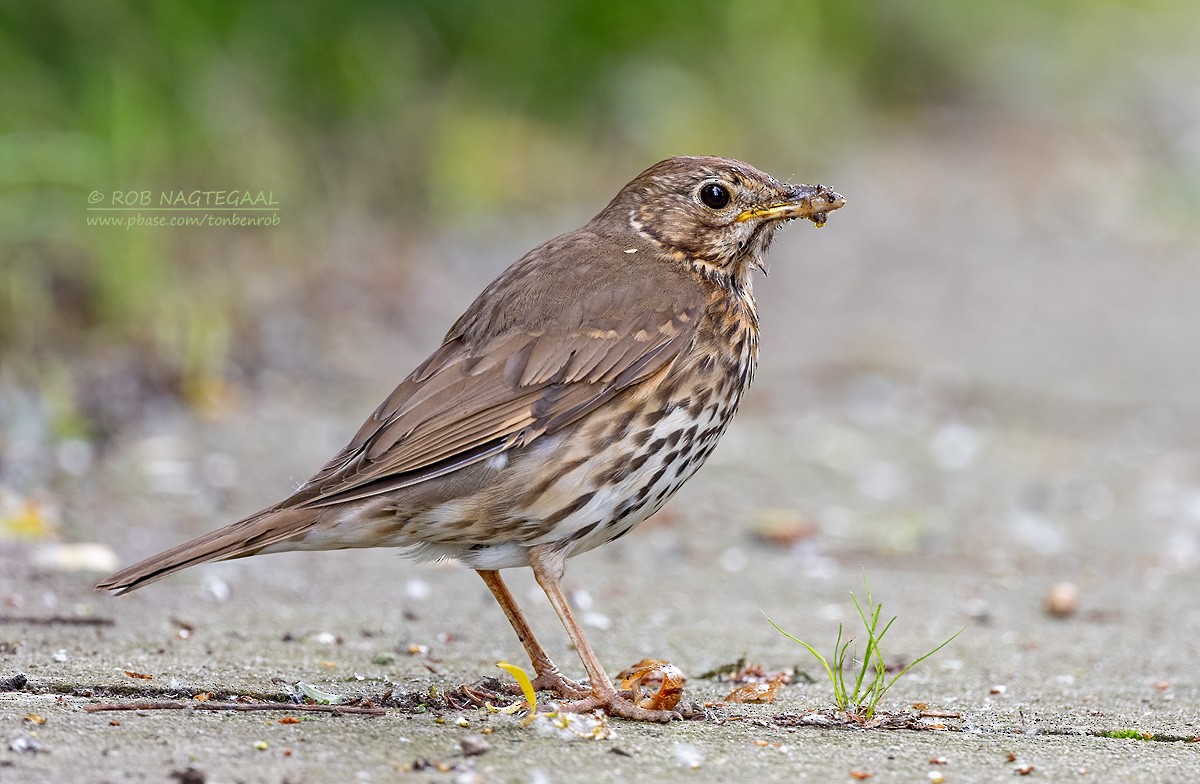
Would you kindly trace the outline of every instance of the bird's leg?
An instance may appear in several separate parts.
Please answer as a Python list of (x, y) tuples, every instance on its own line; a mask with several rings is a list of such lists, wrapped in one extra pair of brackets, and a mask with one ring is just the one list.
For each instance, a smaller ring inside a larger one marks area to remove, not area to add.
[(529, 556), (535, 579), (546, 594), (575, 646), (589, 678), (592, 692), (585, 698), (560, 705), (561, 709), (570, 712), (587, 712), (600, 708), (610, 715), (636, 720), (666, 722), (683, 718), (681, 714), (675, 711), (646, 709), (636, 705), (618, 693), (600, 664), (576, 620), (559, 585), (565, 568), (563, 555), (544, 545), (532, 547)]
[[(555, 692), (561, 699), (579, 699), (590, 693), (588, 688), (563, 676), (534, 635), (511, 593), (497, 570), (476, 570), (488, 587), (504, 612), (530, 659), (535, 672), (532, 684), (535, 691), (547, 690)], [(522, 693), (518, 684), (510, 684), (507, 689), (516, 695)]]

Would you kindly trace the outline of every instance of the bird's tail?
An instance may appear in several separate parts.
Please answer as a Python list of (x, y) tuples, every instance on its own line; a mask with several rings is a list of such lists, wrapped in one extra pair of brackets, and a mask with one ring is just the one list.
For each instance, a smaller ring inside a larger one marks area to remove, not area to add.
[(234, 559), (253, 555), (303, 533), (307, 521), (313, 517), (313, 512), (291, 509), (268, 509), (254, 515), (150, 557), (103, 580), (95, 586), (96, 590), (107, 591), (120, 595), (144, 586), (190, 566), (213, 561)]

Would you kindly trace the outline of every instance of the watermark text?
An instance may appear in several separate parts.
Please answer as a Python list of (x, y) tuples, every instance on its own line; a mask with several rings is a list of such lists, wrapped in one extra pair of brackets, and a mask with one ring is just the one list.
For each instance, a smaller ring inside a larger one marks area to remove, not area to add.
[(124, 189), (108, 191), (94, 190), (88, 194), (87, 225), (131, 228), (150, 227), (243, 227), (276, 226), (280, 224), (280, 204), (273, 190), (234, 189), (224, 190), (173, 190)]
[(234, 227), (279, 226), (280, 218), (278, 213), (244, 215), (236, 212), (231, 213), (183, 215), (152, 214), (148, 215), (138, 212), (121, 214), (89, 214), (86, 219), (88, 226), (101, 226), (122, 227), (128, 229), (140, 227)]

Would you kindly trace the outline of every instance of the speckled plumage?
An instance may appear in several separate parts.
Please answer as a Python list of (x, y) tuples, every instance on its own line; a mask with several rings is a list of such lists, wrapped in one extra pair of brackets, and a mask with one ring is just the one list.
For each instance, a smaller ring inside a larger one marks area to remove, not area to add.
[[(380, 546), (408, 547), (418, 557), (454, 557), (481, 572), (525, 643), (543, 684), (572, 692), (535, 642), (524, 639), (524, 623), (494, 570), (531, 565), (574, 639), (569, 610), (554, 598), (565, 559), (617, 538), (659, 509), (708, 457), (735, 412), (756, 368), (759, 325), (750, 281), (780, 224), (804, 216), (819, 224), (844, 201), (824, 186), (787, 186), (745, 164), (721, 158), (673, 158), (653, 166), (621, 190), (609, 205), (584, 227), (551, 240), (528, 253), (488, 286), (449, 331), (438, 349), (397, 387), (339, 454), (291, 496), (267, 510), (144, 561), (102, 582), (97, 588), (123, 593), (196, 563), (275, 551)], [(619, 702), (589, 650), (581, 648), (595, 705), (632, 718), (665, 718)], [(700, 188), (722, 187), (728, 202), (717, 208), (701, 197)]]

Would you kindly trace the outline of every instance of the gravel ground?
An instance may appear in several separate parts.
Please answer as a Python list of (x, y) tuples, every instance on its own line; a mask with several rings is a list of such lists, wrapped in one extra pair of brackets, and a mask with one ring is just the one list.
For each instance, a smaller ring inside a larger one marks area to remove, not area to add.
[[(57, 542), (104, 542), (126, 563), (272, 502), (334, 452), (486, 279), (539, 237), (515, 238), (501, 249), (447, 237), (446, 259), (472, 259), (457, 281), (433, 270), (414, 282), (439, 294), (416, 309), (437, 326), (394, 334), (394, 325), (329, 318), (319, 339), (297, 337), (323, 372), (265, 373), (238, 387), (235, 401), (214, 417), (159, 403), (115, 433), (102, 450), (48, 436), (37, 400), (6, 379), (2, 397), (4, 468), (0, 500), (10, 521), (31, 503), (58, 526), (54, 535), (0, 543), (0, 782), (127, 781), (848, 781), (992, 781), (1197, 782), (1200, 771), (1200, 435), (1200, 363), (1195, 362), (1200, 235), (1168, 209), (1132, 224), (1125, 215), (1131, 195), (1156, 183), (1134, 176), (1119, 193), (1103, 187), (1113, 168), (1138, 172), (1136, 157), (1116, 141), (1060, 143), (1029, 133), (985, 138), (965, 135), (935, 152), (916, 138), (860, 154), (821, 176), (851, 200), (821, 232), (797, 225), (781, 239), (759, 289), (765, 332), (761, 376), (720, 450), (671, 505), (636, 534), (572, 561), (566, 585), (611, 673), (648, 656), (669, 660), (689, 675), (685, 699), (717, 704), (734, 686), (699, 674), (742, 658), (771, 672), (799, 672), (770, 705), (715, 704), (704, 719), (657, 727), (610, 721), (608, 739), (566, 738), (479, 708), (449, 709), (443, 695), (462, 684), (500, 675), (496, 660), (522, 661), (520, 648), (480, 580), (457, 565), (413, 565), (388, 552), (286, 554), (200, 568), (118, 600), (92, 594), (95, 572), (69, 570), (46, 549)], [(889, 663), (910, 661), (965, 626), (960, 638), (898, 682), (882, 703), (889, 716), (916, 716), (920, 703), (945, 717), (907, 720), (908, 729), (811, 725), (832, 703), (820, 666), (764, 618), (829, 651), (840, 623), (856, 628), (849, 591), (861, 594), (864, 574), (886, 614), (899, 616), (883, 647)], [(288, 699), (296, 682), (389, 706), (386, 716), (191, 711), (85, 712), (95, 702), (194, 697)], [(581, 669), (527, 573), (510, 578), (550, 653), (571, 673)], [(488, 750), (466, 756), (464, 739), (482, 734)], [(84, 618), (108, 623), (21, 622), (14, 619)]]

